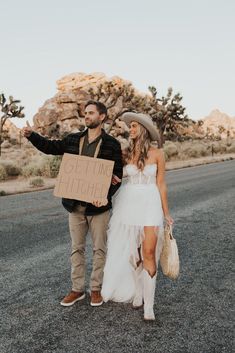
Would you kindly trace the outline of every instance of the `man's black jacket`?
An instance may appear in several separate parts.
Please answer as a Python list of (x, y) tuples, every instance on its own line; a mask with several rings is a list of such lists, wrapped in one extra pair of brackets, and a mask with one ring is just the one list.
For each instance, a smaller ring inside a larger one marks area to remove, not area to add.
[[(84, 130), (85, 131), (70, 134), (61, 140), (50, 140), (34, 132), (27, 138), (36, 148), (44, 153), (48, 154), (57, 155), (63, 155), (64, 153), (79, 154), (79, 142), (81, 137), (88, 133), (88, 129)], [(97, 158), (115, 161), (113, 173), (121, 179), (122, 177), (123, 169), (121, 148), (120, 144), (116, 139), (109, 135), (102, 129), (102, 133), (101, 136), (102, 140)], [(93, 215), (101, 213), (111, 208), (112, 207), (111, 198), (120, 186), (120, 182), (116, 185), (111, 185), (109, 189), (108, 196), (108, 204), (104, 206), (100, 207), (94, 207), (91, 203), (87, 203), (85, 214), (88, 215)], [(75, 205), (77, 204), (77, 200), (63, 198), (62, 203), (66, 210), (70, 212), (74, 210)]]

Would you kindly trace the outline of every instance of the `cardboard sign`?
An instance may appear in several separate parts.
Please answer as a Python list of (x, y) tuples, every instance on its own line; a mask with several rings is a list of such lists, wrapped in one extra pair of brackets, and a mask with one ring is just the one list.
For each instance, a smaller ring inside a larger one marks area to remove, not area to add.
[(111, 183), (112, 174), (113, 174), (114, 161), (112, 161), (84, 156), (65, 153), (62, 160), (56, 182), (54, 191), (54, 195), (58, 197), (63, 197), (87, 202), (100, 201), (106, 203), (108, 191)]

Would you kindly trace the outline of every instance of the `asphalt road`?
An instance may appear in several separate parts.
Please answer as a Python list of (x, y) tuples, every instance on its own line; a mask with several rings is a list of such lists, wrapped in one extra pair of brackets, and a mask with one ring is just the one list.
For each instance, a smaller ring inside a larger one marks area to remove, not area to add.
[[(53, 197), (52, 191), (43, 191), (0, 198), (0, 349), (0, 353), (143, 353), (224, 353), (232, 353), (233, 285), (232, 279), (234, 246), (233, 236), (235, 221), (234, 213), (235, 197), (235, 161), (225, 162), (167, 172), (169, 203), (175, 221), (174, 233), (178, 243), (181, 265), (181, 273), (179, 279), (174, 282), (164, 277), (160, 271), (157, 281), (155, 306), (156, 322), (145, 323), (142, 318), (142, 310), (133, 310), (130, 304), (108, 303), (96, 308), (89, 306), (89, 297), (69, 308), (65, 308), (59, 305), (60, 300), (70, 289), (69, 235), (66, 211), (62, 207), (59, 199)], [(87, 283), (91, 269), (91, 244), (88, 236), (87, 249)]]

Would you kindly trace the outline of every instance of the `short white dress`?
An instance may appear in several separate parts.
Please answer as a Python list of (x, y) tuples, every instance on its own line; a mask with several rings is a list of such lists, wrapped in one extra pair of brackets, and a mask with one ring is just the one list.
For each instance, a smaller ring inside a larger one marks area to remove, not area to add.
[(129, 164), (124, 167), (124, 177), (126, 174), (126, 179), (121, 186), (113, 199), (113, 210), (108, 229), (107, 256), (104, 270), (104, 274), (102, 290), (102, 296), (105, 302), (109, 300), (120, 302), (131, 302), (135, 296), (136, 287), (134, 273), (139, 256), (138, 250), (144, 238), (144, 226), (152, 226), (156, 227), (158, 238), (156, 250), (156, 264), (158, 262), (162, 248), (163, 240), (163, 226), (164, 218), (160, 194), (156, 182), (157, 164), (147, 164), (142, 171), (138, 169), (136, 165)]

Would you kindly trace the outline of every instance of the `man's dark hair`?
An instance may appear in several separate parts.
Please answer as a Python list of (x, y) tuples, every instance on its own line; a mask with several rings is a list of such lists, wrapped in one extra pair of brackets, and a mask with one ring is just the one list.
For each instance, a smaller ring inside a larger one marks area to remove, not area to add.
[(85, 109), (88, 105), (95, 105), (99, 114), (104, 114), (105, 116), (105, 120), (107, 117), (107, 110), (106, 106), (102, 103), (98, 101), (93, 100), (89, 100), (85, 105)]

